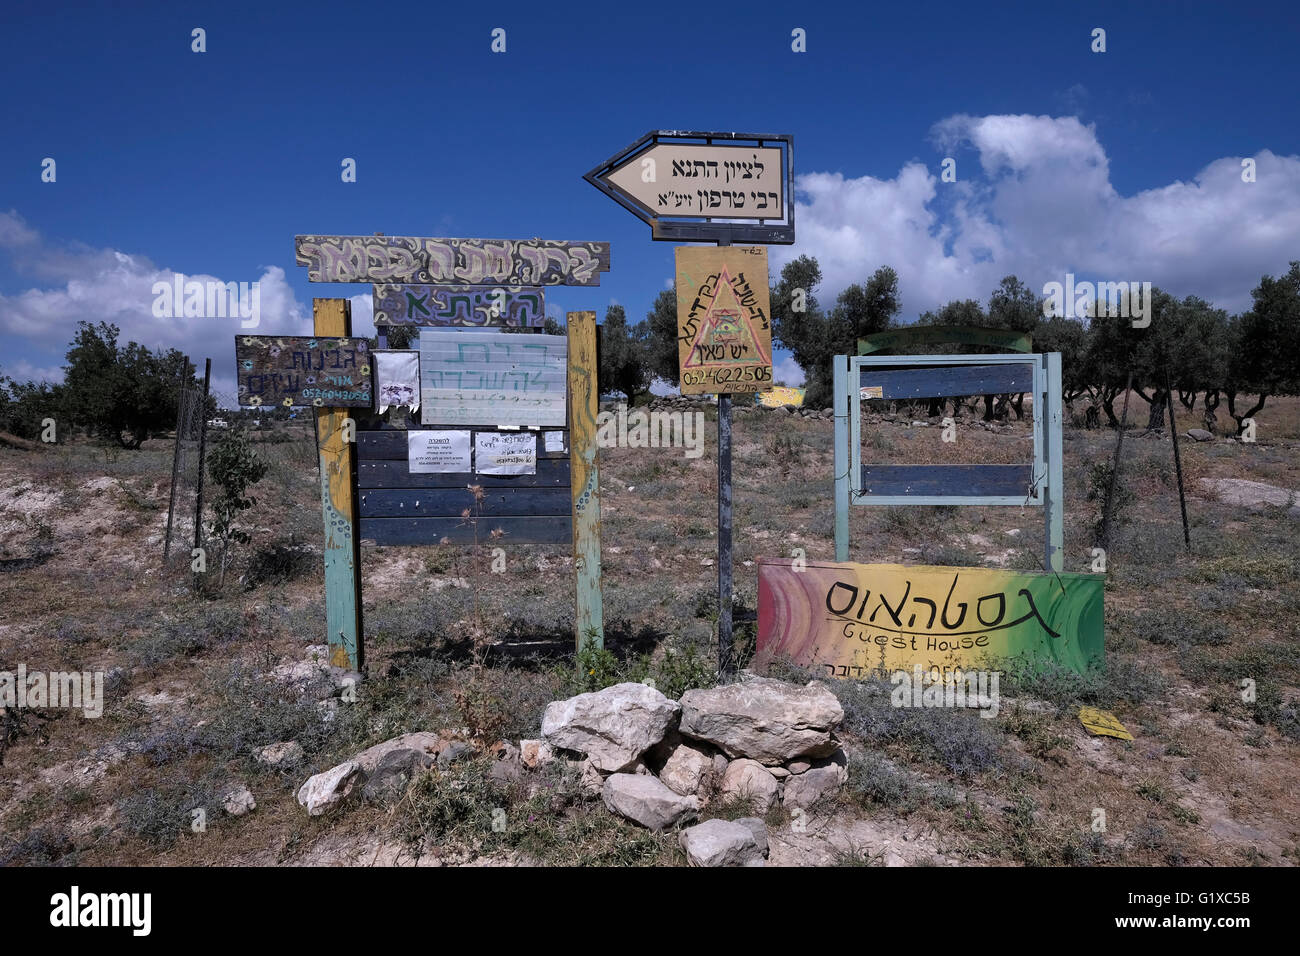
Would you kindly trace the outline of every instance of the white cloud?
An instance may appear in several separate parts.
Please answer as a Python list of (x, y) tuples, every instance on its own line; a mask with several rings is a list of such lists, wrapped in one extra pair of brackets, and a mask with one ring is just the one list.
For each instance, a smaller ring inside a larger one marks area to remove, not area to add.
[(803, 386), (805, 379), (804, 370), (797, 364), (792, 356), (787, 355), (783, 357), (774, 356), (773, 375), (773, 381), (794, 387)]
[[(203, 358), (213, 358), (213, 389), (234, 396), (234, 336), (246, 332), (240, 318), (161, 317), (154, 316), (154, 283), (173, 284), (175, 272), (158, 267), (145, 257), (79, 246), (59, 247), (46, 243), (15, 213), (0, 214), (0, 247), (8, 251), (16, 267), (50, 281), (50, 287), (30, 289), (12, 296), (0, 296), (0, 335), (26, 340), (37, 361), (23, 360), (34, 369), (55, 370), (74, 335), (77, 321), (107, 322), (120, 327), (119, 344), (134, 340), (150, 348), (175, 348), (189, 355), (202, 372)], [(258, 282), (260, 321), (256, 328), (287, 335), (311, 334), (311, 317), (290, 288), (282, 268), (269, 265), (257, 276), (219, 277), (208, 274), (186, 274), (186, 281)], [(363, 312), (362, 322), (372, 324), (369, 302), (358, 306), (354, 297), (354, 313)]]
[(1176, 182), (1123, 197), (1111, 184), (1109, 160), (1094, 128), (1073, 117), (956, 115), (934, 125), (931, 138), (943, 154), (957, 157), (958, 182), (941, 183), (934, 168), (910, 161), (892, 179), (850, 178), (839, 172), (812, 172), (797, 177), (799, 244), (773, 251), (774, 270), (802, 253), (817, 257), (825, 277), (819, 298), (828, 306), (847, 284), (864, 281), (882, 264), (898, 271), (904, 322), (956, 298), (985, 300), (1003, 276), (1014, 273), (1035, 290), (1071, 271), (1081, 277), (1151, 282), (1176, 295), (1198, 294), (1229, 310), (1244, 309), (1262, 274), (1281, 274), (1300, 249), (1300, 157), (1257, 152), (1257, 182), (1241, 182), (1241, 157), (1224, 157), (1208, 163), (1190, 182)]

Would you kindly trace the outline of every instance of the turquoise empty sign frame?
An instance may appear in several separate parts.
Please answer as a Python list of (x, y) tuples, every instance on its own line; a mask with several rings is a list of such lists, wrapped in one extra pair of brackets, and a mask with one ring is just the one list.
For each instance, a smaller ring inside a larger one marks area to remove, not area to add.
[[(1063, 488), (1061, 353), (979, 355), (841, 356), (834, 357), (835, 445), (834, 452), (836, 561), (849, 561), (848, 516), (849, 505), (1036, 505), (1045, 508), (1045, 567), (1056, 572), (1063, 570)], [(1033, 430), (1033, 462), (1022, 464), (863, 465), (861, 461), (861, 402), (864, 397), (894, 400), (1013, 393), (1032, 394)]]

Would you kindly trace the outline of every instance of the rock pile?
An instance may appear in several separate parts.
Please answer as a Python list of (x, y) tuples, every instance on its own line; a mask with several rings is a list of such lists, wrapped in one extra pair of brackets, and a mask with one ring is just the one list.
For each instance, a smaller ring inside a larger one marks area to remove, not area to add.
[[(713, 802), (745, 805), (754, 816), (733, 821), (709, 820), (681, 831), (681, 845), (693, 866), (764, 865), (768, 838), (761, 816), (777, 806), (806, 808), (838, 789), (847, 781), (846, 760), (835, 734), (845, 715), (836, 697), (818, 680), (800, 686), (766, 678), (750, 678), (738, 684), (688, 691), (678, 703), (646, 684), (627, 682), (549, 704), (542, 716), (542, 740), (502, 741), (493, 747), (492, 778), (500, 784), (559, 760), (580, 772), (583, 793), (600, 798), (609, 811), (657, 832), (689, 821)], [(390, 803), (400, 797), (417, 775), (475, 755), (473, 746), (454, 735), (415, 732), (384, 741), (305, 781), (296, 799), (313, 816), (324, 815), (352, 799)], [(277, 747), (278, 765), (291, 765)]]
[[(643, 684), (625, 683), (549, 705), (543, 720), (543, 737), (557, 755), (567, 750), (581, 756), (585, 771), (602, 780), (599, 791), (608, 809), (651, 830), (664, 830), (692, 817), (711, 802), (746, 803), (758, 816), (778, 805), (805, 808), (839, 788), (847, 779), (846, 761), (834, 732), (845, 716), (837, 699), (822, 683), (814, 681), (802, 687), (775, 680), (754, 677), (739, 684), (689, 691), (677, 703)], [(682, 840), (689, 857), (733, 863), (738, 854), (752, 863), (755, 848), (766, 840), (744, 839), (739, 829), (719, 827), (719, 821), (708, 821), (704, 833)]]

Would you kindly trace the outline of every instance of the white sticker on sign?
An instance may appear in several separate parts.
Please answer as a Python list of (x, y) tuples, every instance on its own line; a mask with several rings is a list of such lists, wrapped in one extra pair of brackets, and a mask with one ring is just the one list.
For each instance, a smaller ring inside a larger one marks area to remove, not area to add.
[(536, 475), (537, 448), (535, 435), (531, 433), (507, 434), (496, 432), (475, 432), (476, 473), (498, 475)]
[(564, 432), (560, 431), (547, 431), (543, 433), (544, 435), (544, 450), (549, 453), (564, 451)]
[(470, 438), (471, 432), (467, 430), (414, 430), (407, 432), (408, 448), (408, 467), (410, 473), (467, 473), (471, 471)]

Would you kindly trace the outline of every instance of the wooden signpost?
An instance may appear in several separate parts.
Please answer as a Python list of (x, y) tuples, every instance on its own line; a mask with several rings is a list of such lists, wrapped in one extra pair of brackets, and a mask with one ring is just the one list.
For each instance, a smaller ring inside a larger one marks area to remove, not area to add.
[[(355, 457), (353, 443), (344, 440), (348, 411), (343, 407), (318, 407), (314, 410), (324, 528), (324, 548), (326, 616), (330, 664), (359, 672), (364, 665), (364, 658), (358, 518), (355, 484)], [(344, 299), (315, 299), (313, 305), (315, 331), (318, 336), (348, 337), (351, 333), (350, 301)]]
[[(314, 299), (316, 337), (236, 337), (243, 405), (269, 394), (278, 404), (315, 406), (325, 537), (327, 628), (331, 664), (359, 670), (364, 661), (359, 545), (433, 545), (444, 542), (505, 545), (574, 543), (577, 588), (575, 629), (578, 645), (603, 646), (595, 414), (598, 395), (593, 313), (570, 313), (569, 337), (481, 332), (455, 326), (536, 330), (543, 320), (542, 285), (594, 286), (609, 267), (609, 243), (348, 236), (298, 236), (297, 262), (310, 268), (310, 281), (375, 282), (376, 320), (382, 340), (389, 324), (450, 327), (421, 334), (421, 424), (362, 412), (374, 402), (367, 340), (350, 338), (349, 300)], [(481, 501), (468, 487), (482, 487)]]
[(719, 671), (725, 678), (732, 669), (732, 563), (731, 392), (757, 393), (770, 387), (773, 376), (766, 249), (732, 247), (732, 243), (789, 244), (794, 242), (793, 136), (653, 130), (584, 175), (587, 181), (651, 226), (654, 240), (716, 242), (720, 249), (682, 248), (676, 249), (680, 386), (683, 394), (718, 394), (718, 509)]

